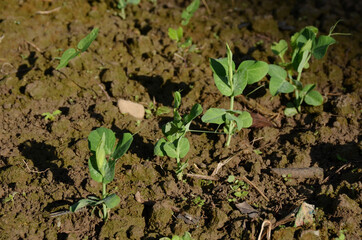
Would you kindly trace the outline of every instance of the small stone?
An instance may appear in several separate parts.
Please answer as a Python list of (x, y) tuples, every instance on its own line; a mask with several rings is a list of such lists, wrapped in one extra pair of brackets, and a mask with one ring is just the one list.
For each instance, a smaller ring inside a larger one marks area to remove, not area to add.
[(127, 114), (127, 113), (134, 117), (139, 119), (143, 119), (145, 113), (144, 106), (140, 104), (132, 102), (127, 100), (119, 99), (118, 101), (118, 105), (119, 109), (122, 114)]

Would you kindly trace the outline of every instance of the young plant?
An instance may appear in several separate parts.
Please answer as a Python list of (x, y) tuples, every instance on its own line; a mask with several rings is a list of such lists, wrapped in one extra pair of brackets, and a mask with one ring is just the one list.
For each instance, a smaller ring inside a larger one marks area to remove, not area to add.
[(120, 14), (118, 15), (120, 15), (122, 19), (126, 19), (125, 9), (128, 4), (138, 5), (140, 2), (140, 0), (118, 0), (117, 8), (121, 10)]
[(163, 237), (158, 240), (193, 240), (190, 233), (189, 232), (185, 232), (183, 236), (173, 235), (172, 238), (164, 237)]
[(53, 112), (53, 113), (48, 112), (44, 113), (42, 113), (42, 116), (44, 116), (44, 119), (47, 120), (54, 121), (57, 114), (58, 115), (62, 113), (60, 110), (56, 110), (54, 111)]
[(278, 56), (282, 62), (278, 65), (270, 64), (268, 73), (271, 77), (269, 87), (270, 93), (274, 96), (280, 93), (289, 93), (294, 92), (295, 98), (293, 101), (288, 103), (284, 112), (286, 116), (292, 116), (301, 112), (301, 106), (304, 101), (307, 105), (318, 106), (323, 103), (323, 97), (316, 89), (315, 91), (316, 84), (308, 84), (304, 86), (301, 81), (302, 71), (309, 68), (309, 62), (312, 56), (317, 59), (320, 59), (324, 57), (329, 46), (337, 42), (332, 36), (335, 35), (341, 35), (343, 34), (333, 32), (338, 22), (333, 26), (332, 26), (328, 35), (321, 35), (317, 36), (318, 32), (317, 28), (313, 26), (308, 26), (293, 35), (290, 40), (291, 46), (291, 62), (287, 62), (284, 58), (284, 54), (288, 51), (288, 45), (286, 41), (282, 39), (278, 43), (274, 43), (271, 48), (274, 54)]
[(77, 49), (71, 48), (66, 50), (62, 55), (60, 59), (60, 63), (59, 64), (56, 68), (56, 70), (58, 70), (66, 66), (67, 66), (68, 62), (77, 56), (81, 53), (87, 50), (90, 45), (96, 38), (98, 34), (99, 30), (98, 28), (94, 28), (86, 37), (79, 41), (78, 46), (77, 44)]
[(185, 26), (186, 25), (188, 24), (191, 18), (196, 11), (199, 7), (200, 3), (200, 0), (195, 0), (183, 11), (181, 16), (182, 20), (181, 24)]
[(203, 199), (199, 196), (196, 197), (192, 200), (194, 204), (200, 207), (202, 207), (205, 203), (205, 199)]
[(246, 197), (248, 195), (249, 191), (249, 185), (243, 181), (239, 180), (238, 180), (234, 177), (236, 176), (230, 175), (227, 180), (231, 185), (230, 184), (230, 189), (231, 187), (233, 197), (230, 197), (228, 200), (229, 202), (233, 202), (237, 201), (237, 198), (241, 198), (242, 199)]
[(103, 220), (107, 220), (109, 216), (109, 210), (119, 204), (120, 198), (115, 193), (109, 194), (106, 187), (114, 178), (115, 174), (115, 165), (118, 159), (124, 155), (129, 148), (133, 140), (133, 136), (129, 133), (124, 133), (121, 142), (120, 140), (116, 146), (116, 139), (115, 134), (112, 130), (104, 128), (98, 128), (91, 132), (88, 137), (89, 147), (92, 154), (88, 162), (89, 171), (92, 179), (97, 182), (102, 183), (102, 193), (101, 197), (91, 196), (85, 199), (83, 199), (74, 204), (69, 208), (72, 213), (84, 207), (89, 206), (93, 207), (93, 212), (96, 206), (102, 205), (102, 214)]
[(180, 92), (176, 91), (174, 95), (174, 117), (173, 121), (167, 123), (162, 127), (162, 131), (165, 137), (159, 140), (156, 144), (154, 148), (154, 154), (160, 156), (167, 156), (171, 158), (176, 158), (177, 167), (175, 171), (178, 179), (182, 180), (183, 175), (183, 171), (187, 166), (187, 162), (181, 162), (181, 159), (185, 157), (188, 152), (190, 148), (190, 144), (188, 140), (185, 136), (188, 131), (192, 121), (194, 119), (202, 113), (202, 108), (200, 104), (195, 104), (192, 108), (189, 114), (181, 117), (178, 110), (181, 104), (181, 96)]
[(192, 44), (192, 39), (193, 38), (189, 37), (183, 42), (182, 43), (183, 35), (183, 29), (180, 25), (180, 27), (176, 29), (172, 28), (169, 28), (168, 31), (168, 35), (172, 40), (176, 41), (178, 48), (184, 49), (189, 48), (188, 51), (191, 52), (195, 51), (196, 47), (197, 46)]
[(154, 114), (157, 117), (170, 112), (170, 108), (163, 106), (157, 107), (155, 103), (151, 102), (150, 102), (145, 110), (145, 118), (148, 119), (152, 117)]
[(227, 49), (227, 58), (214, 59), (210, 58), (210, 63), (213, 73), (215, 84), (221, 93), (226, 96), (230, 97), (230, 109), (211, 108), (202, 116), (202, 121), (207, 123), (224, 124), (224, 132), (229, 136), (225, 145), (227, 148), (230, 144), (231, 138), (235, 133), (243, 128), (249, 128), (252, 124), (252, 117), (248, 112), (244, 111), (234, 110), (234, 97), (238, 95), (242, 94), (247, 84), (252, 84), (261, 80), (268, 72), (268, 64), (264, 62), (260, 61), (249, 60), (243, 61), (235, 72), (235, 64), (232, 59), (232, 53), (227, 43), (226, 45)]

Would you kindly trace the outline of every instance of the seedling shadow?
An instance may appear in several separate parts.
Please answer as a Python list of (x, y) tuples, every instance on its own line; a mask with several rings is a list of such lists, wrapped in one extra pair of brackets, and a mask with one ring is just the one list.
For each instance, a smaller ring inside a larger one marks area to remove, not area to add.
[(39, 172), (48, 170), (52, 172), (54, 180), (58, 182), (61, 182), (69, 184), (74, 184), (74, 182), (68, 175), (68, 170), (64, 168), (60, 168), (52, 162), (59, 159), (56, 153), (56, 148), (50, 145), (32, 140), (30, 141), (25, 141), (19, 145), (19, 149), (24, 157), (31, 160)]
[(37, 59), (37, 57), (35, 57), (35, 52), (32, 51), (28, 57), (27, 58), (28, 62), (30, 65), (29, 67), (27, 64), (23, 64), (19, 66), (16, 73), (16, 77), (20, 80), (33, 68), (35, 63)]
[(150, 98), (151, 99), (155, 98), (156, 102), (161, 103), (165, 106), (171, 106), (173, 101), (173, 97), (172, 93), (176, 91), (181, 91), (183, 96), (187, 95), (191, 90), (190, 85), (183, 82), (175, 83), (170, 80), (164, 81), (162, 77), (158, 75), (154, 76), (135, 75), (129, 78), (132, 80), (134, 80), (142, 84), (146, 88)]

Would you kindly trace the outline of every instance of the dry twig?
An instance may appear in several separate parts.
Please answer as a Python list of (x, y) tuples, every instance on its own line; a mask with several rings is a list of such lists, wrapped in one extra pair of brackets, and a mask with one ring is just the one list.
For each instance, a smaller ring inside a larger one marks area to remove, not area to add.
[(45, 11), (37, 11), (36, 14), (43, 15), (51, 14), (51, 13), (59, 11), (61, 8), (62, 7), (58, 7), (56, 8), (51, 10)]

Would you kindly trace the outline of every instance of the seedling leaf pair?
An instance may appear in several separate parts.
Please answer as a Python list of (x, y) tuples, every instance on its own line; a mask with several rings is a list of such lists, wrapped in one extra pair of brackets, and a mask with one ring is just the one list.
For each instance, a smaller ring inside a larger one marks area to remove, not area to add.
[(99, 30), (98, 28), (94, 28), (86, 37), (79, 41), (78, 46), (77, 44), (77, 49), (71, 48), (66, 50), (62, 55), (60, 59), (60, 62), (56, 69), (57, 70), (62, 69), (60, 68), (66, 67), (70, 60), (71, 60), (77, 56), (81, 53), (87, 50), (92, 42), (95, 40), (98, 34)]
[(196, 11), (199, 7), (200, 3), (200, 0), (194, 0), (182, 13), (181, 18), (182, 16), (182, 20), (181, 24), (185, 26), (186, 25), (188, 24), (191, 18)]

